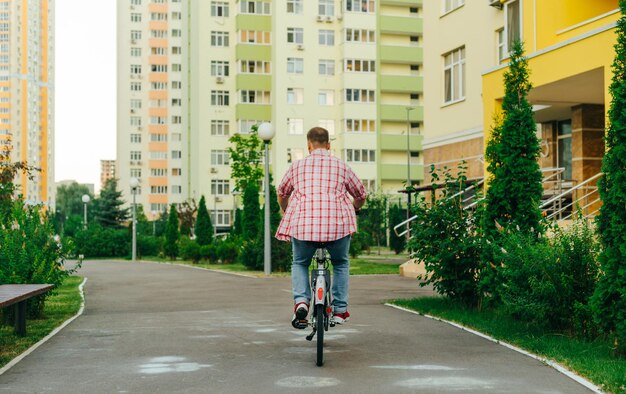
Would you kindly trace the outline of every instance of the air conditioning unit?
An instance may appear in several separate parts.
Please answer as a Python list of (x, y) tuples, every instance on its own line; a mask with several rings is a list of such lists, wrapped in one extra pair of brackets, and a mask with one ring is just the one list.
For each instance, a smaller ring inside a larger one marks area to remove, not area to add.
[(320, 22), (324, 21), (323, 20), (323, 16), (322, 15), (318, 15), (317, 17), (317, 21)]
[(216, 83), (219, 84), (223, 84), (224, 82), (224, 78), (223, 76), (220, 76), (216, 77)]
[(137, 129), (138, 130), (140, 131), (144, 129), (143, 128), (142, 126), (138, 126)]
[(297, 49), (301, 51), (304, 50), (304, 45), (302, 44), (298, 44), (297, 47)]
[(136, 44), (136, 40), (134, 39), (132, 39), (130, 40), (131, 44)]
[(135, 113), (135, 109), (130, 109), (130, 113), (134, 113), (133, 114)]
[(218, 196), (215, 197), (215, 202), (222, 202), (222, 198)]
[(212, 167), (210, 169), (210, 173), (215, 174), (219, 171), (215, 168), (213, 167)]
[(333, 21), (331, 16), (326, 16), (326, 21), (327, 23), (331, 23)]
[(137, 161), (136, 164), (138, 165), (142, 165), (142, 162), (141, 161)]
[(502, 9), (504, 4), (505, 0), (487, 0), (489, 1), (489, 5), (495, 7), (499, 9)]

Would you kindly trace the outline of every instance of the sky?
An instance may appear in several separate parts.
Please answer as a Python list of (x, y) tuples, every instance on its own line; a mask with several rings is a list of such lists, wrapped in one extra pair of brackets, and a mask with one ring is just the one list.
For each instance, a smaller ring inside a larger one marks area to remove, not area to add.
[[(115, 159), (116, 143), (116, 1), (55, 0), (56, 28), (55, 53), (55, 180), (75, 180), (81, 183), (93, 183), (98, 191), (100, 180), (100, 159)], [(84, 17), (90, 15), (96, 17)]]

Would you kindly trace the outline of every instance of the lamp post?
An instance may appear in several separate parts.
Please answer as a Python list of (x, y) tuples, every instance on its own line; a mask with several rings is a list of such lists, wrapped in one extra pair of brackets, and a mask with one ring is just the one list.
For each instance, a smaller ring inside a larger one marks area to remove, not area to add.
[(136, 192), (139, 185), (139, 180), (133, 176), (130, 180), (131, 193), (133, 197), (132, 210), (132, 262), (136, 262), (137, 245), (136, 244)]
[[(410, 121), (409, 117), (410, 111), (414, 110), (414, 107), (406, 107), (407, 121), (407, 221), (411, 217), (410, 214), (411, 196), (412, 190), (412, 186), (410, 174), (410, 161), (411, 157), (410, 144)], [(407, 226), (409, 225), (407, 222)]]
[(84, 217), (83, 228), (86, 229), (87, 227), (87, 205), (90, 201), (90, 197), (88, 194), (84, 194), (82, 197), (82, 201), (84, 204)]
[(265, 209), (264, 232), (264, 271), (265, 275), (270, 275), (271, 271), (270, 228), (270, 197), (269, 174), (269, 144), (275, 133), (273, 125), (266, 122), (259, 125), (258, 132), (259, 137), (264, 141), (265, 149)]
[(237, 208), (237, 200), (239, 195), (241, 195), (241, 192), (235, 188), (231, 193), (233, 197), (233, 213), (231, 219), (231, 229), (234, 229), (235, 222), (236, 218)]
[(156, 216), (157, 212), (155, 211), (151, 211), (152, 217), (153, 236), (153, 237), (156, 236), (156, 225), (155, 227), (156, 221)]

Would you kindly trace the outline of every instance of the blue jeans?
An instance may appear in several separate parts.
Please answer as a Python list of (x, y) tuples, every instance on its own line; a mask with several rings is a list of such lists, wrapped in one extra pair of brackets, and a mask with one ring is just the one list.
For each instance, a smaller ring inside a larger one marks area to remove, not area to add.
[(316, 249), (324, 246), (330, 254), (333, 267), (332, 288), (332, 292), (334, 312), (341, 313), (347, 311), (348, 299), (349, 275), (349, 251), (351, 236), (349, 235), (337, 240), (323, 243), (319, 242), (297, 240), (296, 238), (291, 238), (293, 255), (292, 274), (292, 289), (295, 303), (304, 302), (309, 304), (311, 299), (311, 293), (309, 277), (309, 267)]

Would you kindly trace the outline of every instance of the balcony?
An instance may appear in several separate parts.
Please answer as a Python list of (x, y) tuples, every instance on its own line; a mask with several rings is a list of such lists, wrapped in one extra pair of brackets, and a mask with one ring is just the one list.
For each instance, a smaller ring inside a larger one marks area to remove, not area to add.
[[(406, 105), (394, 105), (388, 104), (386, 105), (380, 105), (379, 110), (379, 118), (383, 121), (394, 121), (401, 122), (399, 121), (407, 122), (407, 113), (406, 108), (410, 106)], [(423, 122), (424, 117), (423, 112), (423, 107), (415, 107), (416, 109), (409, 112), (409, 122)]]
[(236, 49), (236, 58), (239, 60), (248, 60), (271, 61), (272, 56), (271, 51), (271, 46), (267, 45), (259, 45), (237, 44)]
[(271, 105), (255, 104), (236, 104), (236, 119), (245, 119), (256, 120), (271, 121)]
[(413, 35), (420, 35), (423, 31), (423, 21), (421, 18), (411, 17), (389, 16), (382, 15), (379, 20), (379, 28), (382, 33)]
[(236, 84), (238, 90), (252, 90), (271, 91), (271, 75), (245, 74), (238, 74), (236, 77)]
[(385, 75), (381, 75), (379, 81), (380, 90), (384, 92), (410, 93), (423, 92), (423, 77), (419, 76), (407, 76)]
[(423, 0), (382, 0), (379, 2), (383, 5), (405, 6), (408, 7), (422, 7), (423, 3)]
[[(380, 149), (388, 151), (407, 151), (407, 139), (406, 135), (386, 135), (382, 134), (380, 141)], [(412, 151), (422, 151), (422, 144), (423, 136), (415, 134), (409, 136), (409, 146)]]
[(417, 64), (423, 63), (423, 48), (419, 47), (408, 47), (398, 46), (382, 45), (380, 48), (380, 61), (383, 63)]
[(265, 15), (241, 14), (236, 15), (236, 26), (237, 30), (247, 30), (268, 31), (272, 31), (271, 20), (271, 16)]
[[(407, 180), (407, 164), (381, 164), (381, 180)], [(424, 169), (423, 165), (419, 164), (411, 164), (411, 180), (424, 180)]]

